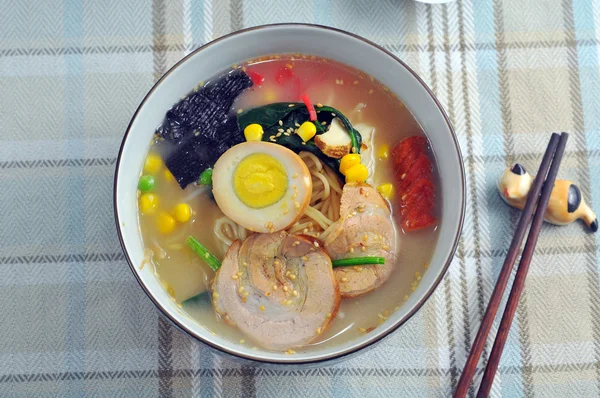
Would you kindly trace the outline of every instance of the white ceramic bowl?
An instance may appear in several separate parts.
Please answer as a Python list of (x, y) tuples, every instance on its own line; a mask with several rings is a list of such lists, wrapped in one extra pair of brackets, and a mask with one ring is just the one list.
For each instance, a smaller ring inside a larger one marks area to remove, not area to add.
[[(178, 326), (200, 340), (225, 352), (249, 359), (277, 363), (303, 363), (321, 361), (347, 355), (378, 341), (408, 320), (426, 301), (445, 274), (457, 245), (462, 227), (465, 204), (465, 176), (458, 142), (448, 117), (431, 91), (411, 69), (396, 57), (370, 41), (347, 32), (320, 26), (296, 24), (281, 24), (251, 28), (222, 37), (198, 49), (180, 61), (161, 78), (146, 96), (135, 113), (125, 134), (118, 157), (114, 185), (114, 209), (118, 234), (127, 260), (141, 286), (156, 305)], [(431, 143), (437, 162), (440, 175), (443, 219), (439, 234), (439, 240), (428, 269), (417, 289), (403, 306), (382, 325), (364, 336), (334, 347), (293, 355), (252, 350), (212, 334), (178, 308), (158, 282), (151, 267), (138, 268), (143, 258), (143, 248), (138, 224), (136, 202), (137, 183), (153, 132), (162, 120), (167, 110), (190, 91), (199, 81), (208, 79), (220, 71), (249, 59), (276, 53), (303, 53), (326, 57), (350, 65), (373, 76), (398, 95), (421, 124)]]

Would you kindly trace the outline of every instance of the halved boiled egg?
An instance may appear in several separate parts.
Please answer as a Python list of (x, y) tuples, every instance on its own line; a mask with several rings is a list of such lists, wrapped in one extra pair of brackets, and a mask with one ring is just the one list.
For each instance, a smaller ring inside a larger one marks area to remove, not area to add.
[(257, 141), (238, 144), (226, 151), (217, 161), (213, 169), (213, 194), (218, 205), (225, 215), (240, 225), (252, 231), (267, 233), (286, 229), (297, 221), (304, 213), (309, 204), (312, 193), (312, 182), (309, 170), (303, 160), (294, 152), (278, 144)]

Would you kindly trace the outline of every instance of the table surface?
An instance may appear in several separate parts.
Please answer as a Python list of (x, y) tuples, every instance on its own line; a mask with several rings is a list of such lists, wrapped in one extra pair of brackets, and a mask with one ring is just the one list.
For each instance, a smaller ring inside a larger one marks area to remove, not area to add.
[[(0, 1), (0, 285), (0, 396), (360, 396), (448, 396), (455, 386), (503, 260), (519, 213), (503, 204), (494, 186), (504, 167), (516, 161), (536, 170), (551, 132), (566, 131), (572, 134), (559, 176), (577, 181), (591, 206), (600, 209), (600, 73), (599, 62), (600, 6), (592, 1), (460, 1), (434, 6), (408, 1), (281, 0), (147, 1)], [(246, 26), (288, 21), (326, 24), (365, 36), (398, 55), (421, 75), (445, 106), (459, 135), (468, 180), (468, 205), (462, 241), (446, 277), (426, 305), (406, 325), (371, 350), (347, 361), (313, 369), (272, 369), (248, 366), (220, 355), (174, 327), (141, 291), (124, 259), (115, 232), (112, 207), (112, 186), (117, 150), (133, 111), (156, 79), (185, 54), (209, 40)], [(598, 235), (588, 234), (581, 223), (560, 227), (545, 225), (493, 388), (494, 396), (599, 396), (600, 390), (600, 291), (598, 273)]]

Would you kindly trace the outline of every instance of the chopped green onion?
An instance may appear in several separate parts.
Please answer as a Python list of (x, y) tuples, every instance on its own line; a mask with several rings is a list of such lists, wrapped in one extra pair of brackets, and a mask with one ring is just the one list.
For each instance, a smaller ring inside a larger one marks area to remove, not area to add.
[(335, 260), (332, 261), (332, 267), (340, 267), (351, 266), (364, 265), (377, 264), (382, 265), (380, 264), (385, 264), (385, 257), (357, 257), (355, 258), (351, 258)]
[(207, 248), (199, 242), (193, 237), (189, 236), (186, 240), (187, 245), (216, 272), (221, 266), (221, 263), (213, 254), (209, 252)]
[(199, 178), (199, 183), (202, 185), (211, 185), (212, 183), (212, 177), (213, 171), (210, 167), (202, 172)]

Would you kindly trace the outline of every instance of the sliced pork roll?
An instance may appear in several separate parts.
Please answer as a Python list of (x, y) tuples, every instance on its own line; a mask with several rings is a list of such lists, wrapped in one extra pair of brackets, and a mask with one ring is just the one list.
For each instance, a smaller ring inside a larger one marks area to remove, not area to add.
[(305, 237), (287, 234), (283, 232), (268, 234), (252, 234), (243, 242), (235, 241), (230, 247), (213, 283), (213, 307), (231, 326), (236, 326), (258, 345), (270, 350), (285, 350), (303, 346), (315, 340), (325, 329), (337, 313), (340, 301), (339, 289), (333, 273), (330, 258), (319, 245)]
[(324, 239), (325, 250), (333, 260), (358, 257), (384, 257), (386, 261), (384, 265), (363, 265), (352, 267), (339, 267), (334, 270), (335, 275), (340, 285), (340, 291), (342, 298), (355, 297), (375, 289), (381, 285), (388, 279), (395, 267), (396, 240), (395, 233), (388, 204), (378, 192), (371, 185), (364, 183), (346, 183), (341, 198), (340, 218), (336, 223), (334, 230)]

